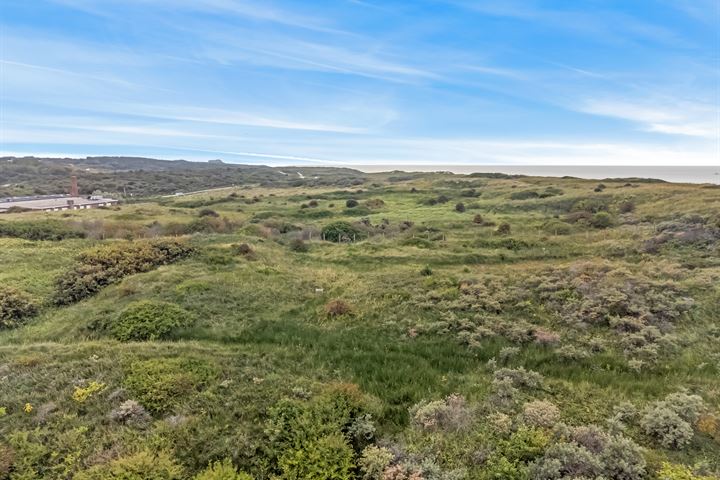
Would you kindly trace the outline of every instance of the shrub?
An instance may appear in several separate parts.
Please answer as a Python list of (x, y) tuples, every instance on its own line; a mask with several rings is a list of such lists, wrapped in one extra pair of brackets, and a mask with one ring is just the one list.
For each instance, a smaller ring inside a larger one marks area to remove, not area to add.
[(633, 212), (635, 209), (635, 204), (633, 201), (629, 200), (624, 200), (618, 204), (618, 209), (619, 213), (624, 214)]
[(225, 217), (221, 218), (212, 216), (205, 216), (194, 220), (184, 225), (172, 227), (174, 235), (181, 234), (208, 233), (230, 233), (237, 227), (236, 223)]
[(613, 222), (611, 215), (606, 212), (599, 212), (594, 214), (590, 220), (590, 225), (595, 228), (602, 229), (608, 228), (612, 226)]
[(240, 472), (235, 468), (230, 459), (227, 458), (221, 461), (216, 461), (212, 463), (204, 470), (195, 476), (192, 480), (252, 480), (251, 476), (245, 473)]
[(130, 366), (125, 377), (124, 384), (140, 401), (146, 408), (153, 412), (162, 413), (170, 411), (175, 408), (179, 401), (187, 399), (191, 394), (202, 389), (214, 375), (212, 367), (205, 362), (197, 360), (184, 358), (157, 358), (134, 362)]
[[(286, 397), (269, 410), (265, 431), (269, 441), (271, 451), (277, 458), (277, 463), (282, 473), (281, 478), (303, 479), (352, 478), (354, 452), (353, 447), (359, 452), (367, 445), (366, 434), (369, 429), (357, 425), (367, 423), (369, 404), (356, 385), (350, 384), (340, 384), (332, 386), (321, 394), (309, 400)], [(360, 439), (355, 435), (362, 432)]]
[(220, 215), (215, 211), (211, 209), (207, 208), (203, 208), (198, 212), (198, 216), (201, 217), (212, 217), (216, 218)]
[(334, 317), (344, 315), (351, 313), (352, 309), (350, 305), (346, 302), (339, 299), (335, 299), (328, 302), (325, 306), (325, 312), (327, 316)]
[(339, 221), (341, 222), (335, 222), (325, 226), (322, 230), (322, 238), (325, 240), (338, 243), (341, 242), (352, 242), (362, 238), (364, 233), (350, 223)]
[(694, 474), (690, 468), (682, 465), (672, 464), (668, 462), (663, 462), (662, 467), (657, 473), (658, 480), (712, 480), (712, 477), (700, 476)]
[(179, 240), (154, 240), (152, 241), (120, 242), (102, 246), (87, 250), (80, 254), (75, 265), (70, 271), (63, 274), (56, 280), (56, 292), (54, 300), (57, 304), (70, 304), (92, 295), (104, 287), (117, 282), (128, 275), (148, 271), (157, 266), (174, 262), (193, 253), (193, 248)]
[(143, 427), (147, 426), (151, 419), (144, 407), (135, 400), (127, 400), (111, 411), (108, 416), (112, 421), (130, 426)]
[(278, 462), (284, 480), (324, 480), (328, 479), (341, 480), (350, 480), (355, 479), (353, 459), (355, 454), (343, 436), (339, 434), (331, 434), (315, 440), (308, 441), (298, 448), (290, 449), (283, 453)]
[(464, 204), (460, 202), (455, 205), (455, 211), (461, 213), (462, 213), (466, 211), (466, 208)]
[(572, 231), (572, 227), (568, 223), (558, 220), (554, 219), (547, 222), (543, 225), (543, 231), (549, 234), (558, 235), (569, 235)]
[(175, 330), (191, 325), (193, 320), (190, 313), (177, 305), (170, 303), (147, 300), (132, 303), (125, 308), (111, 328), (112, 336), (121, 341), (139, 341), (165, 339)]
[(496, 233), (500, 235), (507, 235), (511, 233), (511, 227), (509, 223), (504, 222), (500, 224), (496, 230)]
[(601, 461), (584, 447), (571, 443), (560, 442), (552, 445), (547, 449), (542, 458), (533, 464), (530, 469), (530, 477), (535, 480), (544, 480), (586, 478), (594, 478), (599, 477), (602, 472), (603, 468)]
[(359, 204), (359, 202), (357, 200), (353, 199), (348, 199), (345, 204), (347, 208), (353, 208), (358, 206)]
[(484, 224), (484, 220), (482, 216), (483, 215), (477, 214), (473, 217), (473, 223), (480, 225)]
[(231, 246), (231, 250), (234, 255), (248, 256), (253, 255), (254, 251), (251, 246), (246, 243), (240, 244), (234, 244)]
[(525, 200), (530, 199), (537, 198), (541, 195), (537, 191), (531, 190), (525, 190), (523, 191), (519, 191), (511, 193), (510, 198), (513, 200)]
[(361, 456), (358, 461), (358, 465), (362, 474), (362, 480), (383, 480), (383, 473), (390, 464), (394, 457), (393, 453), (386, 448), (370, 445), (364, 449)]
[(430, 276), (434, 273), (429, 265), (427, 265), (420, 270), (420, 274), (423, 276)]
[(377, 209), (381, 208), (385, 206), (385, 202), (381, 199), (370, 199), (365, 202), (366, 207), (373, 209)]
[(688, 394), (683, 391), (678, 392), (667, 395), (661, 402), (661, 403), (674, 411), (684, 420), (690, 423), (695, 423), (706, 408), (703, 399), (697, 395)]
[(76, 386), (73, 393), (73, 400), (79, 403), (83, 403), (87, 401), (90, 397), (106, 388), (106, 384), (92, 381), (85, 387)]
[(313, 208), (315, 208), (319, 206), (319, 204), (317, 200), (310, 200), (308, 203), (308, 207)]
[(675, 449), (679, 449), (689, 443), (693, 436), (693, 431), (691, 425), (680, 417), (674, 410), (663, 405), (657, 404), (645, 410), (640, 420), (641, 427), (646, 434), (654, 439), (665, 448)]
[(646, 462), (640, 447), (631, 440), (622, 436), (612, 436), (607, 442), (603, 450), (600, 458), (604, 465), (604, 473), (607, 478), (622, 480), (641, 480), (646, 478)]
[(437, 430), (454, 431), (463, 429), (467, 427), (471, 420), (471, 412), (464, 397), (458, 394), (451, 394), (443, 400), (428, 402), (422, 402), (410, 408), (410, 412), (411, 420), (414, 425), (423, 429), (432, 431)]
[(302, 239), (298, 238), (291, 240), (289, 247), (291, 251), (303, 253), (309, 251), (309, 247)]
[(506, 363), (512, 358), (518, 355), (520, 351), (520, 347), (503, 347), (498, 354), (498, 360), (502, 363)]
[(106, 480), (110, 478), (124, 480), (180, 480), (185, 478), (183, 470), (167, 452), (143, 450), (133, 455), (119, 458), (103, 465), (94, 466), (87, 470), (77, 473), (72, 480)]
[(683, 392), (677, 392), (666, 396), (663, 400), (652, 403), (644, 411), (640, 421), (641, 426), (645, 433), (667, 448), (679, 449), (686, 445), (693, 437), (692, 423), (696, 422), (705, 408), (704, 402), (701, 397)]
[(557, 406), (548, 401), (536, 400), (527, 403), (523, 405), (522, 419), (528, 426), (535, 427), (541, 427), (548, 428), (553, 426), (560, 420), (560, 412)]
[(34, 298), (26, 293), (13, 287), (5, 286), (0, 286), (0, 329), (16, 327), (22, 323), (28, 318), (36, 315), (38, 311), (38, 307)]
[(525, 370), (522, 366), (516, 369), (508, 368), (500, 368), (494, 372), (493, 376), (495, 381), (508, 380), (515, 388), (530, 388), (528, 389), (538, 388), (542, 385), (543, 379), (542, 375), (532, 370)]
[(86, 233), (66, 223), (54, 220), (45, 220), (43, 221), (24, 221), (0, 222), (0, 237), (9, 237), (22, 238), (28, 240), (43, 240), (56, 241), (73, 238), (85, 238)]
[(533, 338), (534, 342), (540, 345), (545, 346), (549, 346), (556, 345), (560, 342), (561, 338), (560, 334), (556, 332), (544, 328), (538, 327), (533, 330)]

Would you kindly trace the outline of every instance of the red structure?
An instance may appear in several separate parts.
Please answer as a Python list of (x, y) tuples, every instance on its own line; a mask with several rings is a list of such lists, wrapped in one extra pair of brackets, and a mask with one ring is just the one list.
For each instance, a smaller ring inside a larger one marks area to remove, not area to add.
[(78, 185), (77, 181), (77, 177), (73, 175), (71, 178), (70, 196), (73, 197), (78, 197), (79, 195)]

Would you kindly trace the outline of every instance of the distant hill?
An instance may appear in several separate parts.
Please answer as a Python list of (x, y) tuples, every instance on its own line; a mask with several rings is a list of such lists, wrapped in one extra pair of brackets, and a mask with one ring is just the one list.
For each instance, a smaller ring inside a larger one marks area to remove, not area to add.
[(141, 197), (192, 191), (235, 185), (255, 185), (273, 187), (334, 185), (343, 187), (362, 184), (367, 176), (361, 172), (346, 168), (322, 167), (297, 167), (287, 168), (252, 165), (231, 164), (216, 160), (209, 162), (194, 162), (183, 160), (165, 160), (137, 157), (41, 158), (37, 157), (0, 157), (0, 196), (31, 195), (62, 193), (68, 189), (70, 175), (77, 175), (81, 194), (88, 194), (97, 190), (118, 195)]

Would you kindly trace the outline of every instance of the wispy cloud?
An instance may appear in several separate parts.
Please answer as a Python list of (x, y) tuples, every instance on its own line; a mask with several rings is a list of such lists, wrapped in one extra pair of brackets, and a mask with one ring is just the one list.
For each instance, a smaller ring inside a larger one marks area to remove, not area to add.
[(630, 100), (592, 99), (586, 101), (579, 106), (579, 110), (587, 113), (617, 118), (637, 123), (641, 129), (652, 132), (667, 134), (703, 137), (714, 139), (720, 139), (720, 117), (718, 117), (718, 105), (683, 101), (677, 101), (672, 105), (658, 100), (639, 103)]
[(687, 41), (668, 28), (645, 21), (621, 12), (598, 8), (579, 3), (573, 4), (574, 8), (563, 9), (548, 7), (535, 0), (511, 0), (480, 2), (461, 0), (446, 0), (451, 4), (486, 15), (511, 18), (564, 31), (571, 31), (583, 36), (591, 36), (598, 40), (608, 43), (638, 38), (676, 46), (681, 44), (686, 45)]
[(715, 0), (648, 0), (644, 2), (578, 2), (534, 0), (431, 0), (420, 2), (383, 2), (376, 0), (293, 2), (286, 0), (39, 0), (35, 2), (5, 2), (0, 20), (3, 49), (0, 59), (2, 91), (1, 148), (18, 152), (29, 145), (38, 151), (163, 153), (205, 158), (210, 154), (240, 161), (374, 163), (718, 163), (718, 73), (715, 29), (707, 28), (702, 17), (715, 19)]
[(153, 9), (157, 12), (173, 12), (182, 11), (212, 13), (235, 16), (260, 21), (269, 22), (302, 29), (335, 34), (348, 34), (348, 32), (334, 28), (317, 16), (305, 15), (286, 9), (282, 9), (272, 5), (269, 1), (258, 2), (245, 0), (205, 0), (201, 1), (189, 0), (106, 0), (102, 2), (97, 2), (93, 0), (51, 0), (57, 3), (95, 15), (103, 17), (121, 17), (123, 9), (132, 8)]

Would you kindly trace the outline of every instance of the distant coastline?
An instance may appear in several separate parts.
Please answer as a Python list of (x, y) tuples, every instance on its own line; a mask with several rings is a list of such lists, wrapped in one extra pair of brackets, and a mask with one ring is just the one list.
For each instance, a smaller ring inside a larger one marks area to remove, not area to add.
[(422, 172), (447, 171), (459, 174), (482, 173), (501, 173), (534, 176), (561, 177), (567, 176), (588, 179), (635, 178), (657, 179), (677, 183), (716, 184), (720, 185), (720, 165), (716, 166), (573, 166), (559, 165), (555, 166), (519, 165), (353, 165), (348, 167), (368, 173), (383, 172), (397, 170), (409, 172)]

